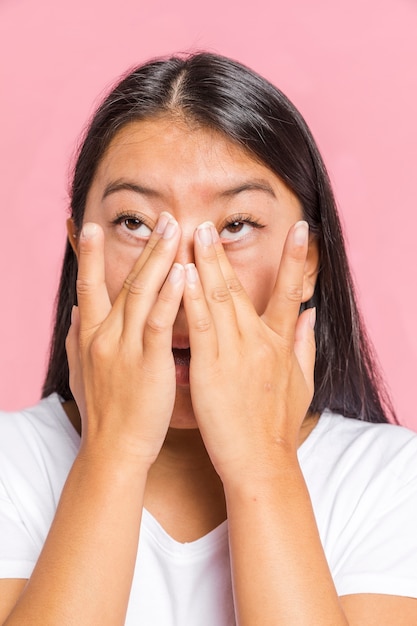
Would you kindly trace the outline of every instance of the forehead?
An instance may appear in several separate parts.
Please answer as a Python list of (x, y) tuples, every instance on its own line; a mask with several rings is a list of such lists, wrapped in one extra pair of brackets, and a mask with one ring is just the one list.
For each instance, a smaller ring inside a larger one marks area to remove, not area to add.
[(190, 124), (186, 120), (168, 117), (154, 119), (132, 122), (121, 129), (112, 140), (99, 165), (88, 193), (87, 204), (100, 203), (108, 194), (109, 189), (140, 188), (149, 200), (153, 198), (157, 204), (164, 203), (165, 208), (175, 206), (191, 206), (241, 198), (255, 198), (246, 192), (256, 193), (256, 204), (267, 203), (271, 208), (279, 205), (295, 211), (300, 217), (302, 210), (298, 198), (274, 172), (258, 160), (248, 151), (223, 134), (209, 128)]
[(278, 180), (276, 175), (246, 150), (222, 134), (214, 130), (188, 123), (183, 119), (160, 118), (133, 122), (122, 128), (111, 141), (100, 163), (95, 178), (102, 183), (110, 178), (133, 177), (147, 177), (148, 181), (164, 185), (171, 181), (185, 180), (190, 184), (209, 183), (213, 186), (227, 184), (238, 177), (265, 177)]

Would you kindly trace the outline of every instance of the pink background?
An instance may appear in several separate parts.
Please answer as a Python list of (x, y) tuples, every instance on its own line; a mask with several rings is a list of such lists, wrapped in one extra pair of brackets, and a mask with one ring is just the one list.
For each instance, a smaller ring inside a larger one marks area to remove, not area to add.
[(0, 0), (0, 208), (1, 214), (0, 231), (0, 409), (18, 408), (38, 400), (45, 367), (53, 306), (65, 236), (67, 168), (80, 131), (106, 88), (127, 68), (156, 55), (204, 48), (232, 56), (262, 73), (285, 91), (305, 116), (327, 161), (341, 210), (363, 313), (391, 389), (401, 422), (417, 430), (414, 390), (417, 367), (416, 298), (417, 120), (417, 4), (415, 0), (262, 0), (252, 3), (235, 0), (211, 0), (207, 5), (188, 0), (171, 2), (122, 0), (113, 3), (93, 0)]

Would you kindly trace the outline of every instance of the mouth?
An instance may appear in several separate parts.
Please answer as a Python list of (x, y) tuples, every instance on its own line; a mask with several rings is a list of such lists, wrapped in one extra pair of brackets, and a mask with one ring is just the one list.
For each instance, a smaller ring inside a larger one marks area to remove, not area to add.
[(185, 349), (177, 348), (173, 348), (172, 350), (174, 358), (175, 364), (177, 365), (184, 366), (188, 366), (189, 368), (191, 355), (190, 352), (190, 348), (183, 348)]
[(190, 379), (189, 380), (190, 362), (191, 355), (189, 347), (185, 348), (179, 348), (173, 347), (172, 350), (173, 355), (175, 364), (176, 376), (176, 381), (178, 386), (183, 387), (183, 386), (188, 387)]

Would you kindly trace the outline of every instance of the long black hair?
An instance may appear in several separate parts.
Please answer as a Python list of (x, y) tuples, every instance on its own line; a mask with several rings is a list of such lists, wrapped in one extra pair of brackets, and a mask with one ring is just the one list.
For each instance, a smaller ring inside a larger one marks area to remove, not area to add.
[[(71, 192), (71, 213), (76, 229), (81, 230), (87, 195), (97, 168), (111, 140), (120, 129), (131, 122), (161, 116), (178, 116), (216, 130), (246, 149), (283, 180), (299, 200), (311, 232), (317, 239), (320, 251), (320, 267), (314, 295), (305, 306), (317, 306), (316, 341), (315, 391), (310, 410), (320, 412), (326, 407), (345, 416), (372, 422), (396, 421), (394, 410), (383, 384), (357, 305), (340, 223), (328, 175), (314, 140), (303, 118), (284, 94), (263, 78), (238, 62), (210, 53), (200, 53), (153, 60), (128, 73), (109, 94), (93, 116), (80, 147), (74, 170)], [(70, 323), (71, 308), (76, 302), (77, 258), (67, 242), (56, 306), (56, 320), (52, 338), (49, 365), (43, 389), (43, 397), (57, 391), (66, 400), (72, 399), (65, 348), (65, 339)]]

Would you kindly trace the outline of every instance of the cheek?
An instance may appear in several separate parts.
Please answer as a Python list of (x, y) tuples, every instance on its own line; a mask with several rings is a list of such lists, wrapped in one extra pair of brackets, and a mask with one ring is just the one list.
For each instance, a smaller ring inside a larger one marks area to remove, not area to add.
[(247, 263), (240, 266), (234, 266), (237, 275), (245, 290), (253, 304), (259, 316), (264, 312), (269, 301), (276, 281), (277, 273), (277, 269), (274, 264), (258, 262), (251, 265)]
[(124, 248), (112, 245), (106, 242), (105, 245), (105, 267), (106, 283), (109, 296), (111, 303), (113, 304), (121, 290), (126, 279), (133, 268), (143, 249), (130, 248)]

